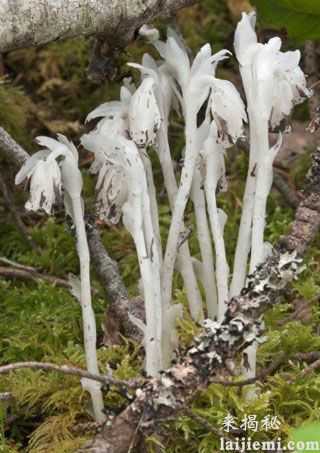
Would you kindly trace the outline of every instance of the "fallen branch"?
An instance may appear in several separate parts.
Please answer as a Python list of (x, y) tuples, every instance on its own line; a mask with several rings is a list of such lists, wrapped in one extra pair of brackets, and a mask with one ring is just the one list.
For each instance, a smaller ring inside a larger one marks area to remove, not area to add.
[(139, 385), (141, 385), (141, 381), (137, 382), (136, 380), (126, 381), (115, 379), (109, 376), (93, 374), (85, 370), (78, 368), (65, 365), (60, 366), (51, 363), (43, 362), (35, 362), (31, 361), (29, 362), (19, 362), (6, 365), (0, 367), (0, 375), (5, 374), (21, 369), (36, 369), (46, 371), (53, 371), (82, 378), (85, 378), (96, 381), (108, 386), (112, 385), (123, 388), (134, 389)]
[(136, 30), (143, 24), (159, 16), (166, 16), (185, 6), (192, 4), (194, 0), (107, 0), (44, 0), (40, 2), (36, 0), (17, 0), (13, 3), (9, 0), (1, 0), (0, 5), (0, 53), (23, 47), (44, 45), (52, 41), (79, 36), (86, 36), (96, 34), (104, 35), (119, 46), (123, 46), (132, 39)]
[(317, 233), (320, 226), (320, 149), (314, 153), (311, 169), (307, 176), (306, 197), (300, 204), (289, 234), (280, 241), (266, 261), (256, 268), (255, 272), (248, 277), (248, 283), (239, 296), (231, 299), (223, 320), (219, 323), (209, 320), (204, 321), (204, 328), (184, 356), (177, 359), (177, 364), (162, 373), (161, 378), (150, 380), (136, 392), (136, 399), (122, 412), (114, 420), (111, 426), (107, 426), (87, 445), (80, 451), (88, 453), (126, 453), (137, 436), (137, 431), (142, 435), (149, 435), (154, 431), (158, 420), (176, 416), (183, 411), (198, 390), (206, 388), (215, 376), (220, 375), (227, 369), (226, 364), (236, 358), (238, 354), (259, 339), (263, 333), (262, 314), (279, 302), (279, 297), (288, 284), (298, 276), (301, 271), (301, 259), (297, 253), (302, 255)]

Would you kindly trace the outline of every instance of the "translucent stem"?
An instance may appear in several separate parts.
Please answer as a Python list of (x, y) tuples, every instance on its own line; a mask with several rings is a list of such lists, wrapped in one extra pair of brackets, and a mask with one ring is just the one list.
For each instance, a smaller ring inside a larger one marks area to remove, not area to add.
[[(85, 228), (81, 198), (77, 197), (72, 199), (72, 205), (77, 237), (77, 247), (80, 263), (80, 269), (81, 289), (80, 300), (82, 312), (84, 339), (84, 344), (87, 368), (88, 371), (94, 374), (99, 374), (96, 347), (96, 327), (95, 316), (92, 308), (91, 297), (90, 272), (90, 257)], [(106, 418), (103, 412), (104, 406), (101, 388), (101, 384), (90, 380), (85, 380), (84, 386), (91, 396), (94, 414), (96, 421), (100, 423), (105, 421)]]
[(197, 236), (199, 244), (201, 256), (203, 273), (203, 284), (206, 297), (206, 301), (208, 317), (212, 319), (217, 319), (218, 315), (218, 303), (217, 296), (216, 277), (214, 269), (214, 262), (212, 244), (206, 210), (205, 196), (201, 187), (201, 178), (199, 169), (196, 168), (192, 188), (192, 197), (194, 206), (197, 229)]
[(228, 287), (229, 267), (227, 261), (223, 233), (223, 228), (219, 219), (219, 217), (216, 200), (216, 183), (214, 175), (218, 172), (215, 171), (215, 154), (213, 149), (212, 152), (208, 153), (207, 158), (207, 169), (205, 181), (205, 186), (207, 205), (211, 229), (215, 248), (216, 262), (216, 274), (218, 297), (218, 316), (221, 320), (226, 310), (226, 304), (228, 301)]
[[(176, 260), (180, 233), (182, 228), (185, 209), (189, 198), (198, 151), (195, 147), (196, 127), (196, 113), (186, 109), (185, 127), (186, 141), (185, 163), (182, 170), (180, 183), (175, 202), (168, 238), (163, 267), (163, 277), (162, 284), (165, 304), (171, 301), (172, 283), (175, 262)], [(199, 311), (199, 307), (194, 307), (193, 313), (195, 314)]]
[(143, 162), (146, 174), (147, 184), (149, 192), (150, 205), (152, 218), (152, 222), (154, 233), (154, 238), (157, 247), (160, 260), (162, 260), (162, 250), (160, 232), (159, 224), (158, 205), (157, 201), (156, 190), (153, 176), (152, 165), (148, 156), (147, 155), (145, 150), (141, 150), (140, 154)]
[(249, 165), (243, 199), (241, 217), (236, 248), (230, 292), (231, 297), (239, 295), (245, 283), (247, 272), (248, 259), (250, 251), (251, 245), (252, 223), (254, 203), (254, 199), (256, 187), (256, 179), (260, 142), (260, 137), (259, 124), (256, 120), (255, 115), (249, 112), (250, 126), (250, 146)]
[[(178, 252), (177, 262), (179, 270), (182, 276), (186, 290), (191, 315), (195, 321), (203, 318), (202, 301), (193, 267), (192, 260), (187, 240), (181, 246)], [(173, 211), (178, 188), (175, 176), (174, 171), (167, 134), (167, 125), (163, 124), (159, 132), (159, 153), (158, 153), (163, 176), (171, 210)], [(182, 222), (182, 230), (184, 228)]]

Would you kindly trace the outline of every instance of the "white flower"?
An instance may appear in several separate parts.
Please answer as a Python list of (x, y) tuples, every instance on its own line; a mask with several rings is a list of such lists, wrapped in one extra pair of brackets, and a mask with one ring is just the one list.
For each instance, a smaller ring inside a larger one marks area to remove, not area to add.
[(37, 137), (36, 141), (45, 148), (29, 158), (22, 167), (16, 176), (15, 183), (19, 184), (26, 179), (30, 180), (30, 200), (25, 204), (27, 210), (37, 210), (42, 209), (50, 215), (57, 196), (61, 196), (62, 186), (70, 197), (80, 196), (82, 188), (82, 179), (81, 174), (78, 168), (78, 153), (72, 142), (70, 142), (62, 135), (58, 133), (58, 141), (47, 137)]
[(128, 188), (125, 171), (122, 166), (105, 161), (99, 172), (96, 188), (98, 192), (97, 199), (97, 209), (100, 219), (112, 224), (117, 224), (121, 218), (122, 212), (122, 208), (128, 197)]
[(161, 115), (154, 91), (154, 80), (148, 76), (147, 78), (143, 79), (141, 84), (132, 96), (129, 106), (129, 110), (128, 114), (129, 118), (129, 132), (132, 140), (140, 147), (146, 147), (155, 143), (156, 137), (161, 124)]
[(196, 55), (191, 66), (187, 50), (183, 42), (172, 30), (168, 30), (168, 36), (166, 44), (158, 40), (155, 46), (164, 60), (167, 67), (171, 74), (179, 84), (185, 103), (194, 104), (193, 109), (198, 112), (208, 96), (210, 88), (211, 78), (214, 74), (218, 62), (226, 58), (230, 52), (226, 50), (222, 50), (213, 55), (210, 44), (205, 44)]
[(311, 95), (311, 91), (307, 89), (305, 77), (299, 66), (299, 62), (301, 57), (300, 51), (281, 52), (281, 39), (277, 37), (271, 39), (265, 44), (258, 43), (256, 34), (254, 29), (255, 25), (255, 13), (248, 14), (243, 13), (241, 21), (239, 22), (235, 33), (234, 46), (237, 58), (240, 64), (240, 67), (243, 78), (248, 101), (256, 105), (259, 110), (259, 114), (271, 121), (272, 126), (277, 126), (285, 116), (289, 115), (294, 105), (302, 102), (307, 97)]
[(113, 135), (117, 136), (120, 135), (126, 138), (130, 137), (139, 147), (146, 147), (155, 143), (157, 132), (161, 123), (161, 116), (154, 90), (154, 82), (153, 78), (143, 79), (139, 87), (134, 92), (132, 84), (126, 82), (126, 86), (122, 86), (120, 94), (120, 101), (113, 101), (102, 104), (95, 109), (87, 116), (86, 121), (101, 117), (102, 119), (97, 125), (95, 131), (98, 134)]
[(217, 127), (217, 141), (226, 147), (230, 146), (230, 144), (235, 143), (237, 139), (243, 135), (243, 123), (247, 121), (247, 118), (244, 105), (239, 93), (233, 84), (228, 81), (215, 78), (211, 88), (212, 92), (211, 99), (211, 111)]
[(120, 101), (112, 101), (102, 104), (95, 109), (91, 112), (89, 114), (86, 119), (86, 123), (96, 118), (102, 118), (99, 122), (96, 127), (96, 133), (117, 134), (126, 135), (129, 128), (128, 121), (128, 113), (130, 101), (132, 95), (130, 89), (126, 86), (122, 86), (120, 92)]
[(121, 136), (109, 136), (92, 132), (81, 137), (81, 143), (87, 149), (95, 154), (95, 160), (91, 168), (91, 172), (98, 173), (97, 186), (97, 206), (99, 217), (108, 223), (114, 224), (118, 222), (122, 214), (126, 213), (126, 218), (134, 219), (139, 217), (143, 218), (141, 207), (141, 198), (143, 193), (147, 194), (147, 190), (144, 167), (138, 150), (134, 142)]
[(238, 137), (242, 135), (243, 123), (246, 119), (246, 115), (243, 103), (238, 92), (231, 82), (218, 79), (214, 76), (217, 64), (228, 56), (229, 52), (225, 49), (213, 55), (210, 44), (205, 44), (196, 55), (191, 66), (187, 51), (181, 39), (171, 31), (169, 34), (166, 44), (160, 41), (154, 43), (160, 54), (165, 60), (165, 66), (172, 76), (180, 86), (180, 91), (176, 86), (175, 94), (180, 98), (184, 112), (188, 109), (194, 114), (198, 113), (200, 109), (209, 99), (208, 106), (211, 110), (219, 131), (219, 138), (221, 142), (227, 146), (230, 142), (234, 142)]
[(143, 55), (142, 64), (128, 63), (129, 66), (139, 69), (143, 78), (147, 77), (151, 77), (154, 82), (153, 89), (157, 104), (159, 108), (161, 115), (162, 119), (168, 120), (169, 115), (172, 102), (175, 109), (178, 110), (177, 105), (173, 103), (177, 100), (173, 97), (173, 81), (172, 77), (167, 69), (166, 65), (161, 62), (158, 66), (157, 62), (147, 53)]

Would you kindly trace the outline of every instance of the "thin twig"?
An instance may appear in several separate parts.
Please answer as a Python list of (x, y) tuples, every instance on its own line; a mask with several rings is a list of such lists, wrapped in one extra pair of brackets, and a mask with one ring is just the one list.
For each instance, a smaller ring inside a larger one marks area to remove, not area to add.
[(310, 366), (306, 368), (300, 373), (298, 375), (295, 379), (296, 380), (306, 376), (306, 375), (310, 374), (314, 371), (320, 368), (320, 359), (314, 361)]
[(0, 276), (10, 279), (14, 279), (31, 280), (36, 282), (40, 280), (65, 288), (70, 289), (71, 285), (69, 281), (61, 278), (49, 275), (40, 273), (35, 271), (25, 270), (13, 267), (4, 266), (0, 266)]
[(142, 385), (142, 381), (140, 380), (122, 381), (124, 380), (115, 379), (109, 376), (102, 375), (98, 375), (94, 374), (82, 369), (65, 365), (60, 366), (55, 364), (44, 362), (37, 362), (31, 361), (29, 362), (19, 362), (6, 365), (0, 367), (0, 375), (9, 373), (16, 370), (21, 369), (36, 369), (46, 371), (54, 371), (65, 374), (70, 375), (76, 376), (89, 379), (100, 382), (105, 385), (109, 386), (112, 385), (117, 386), (123, 388), (130, 388), (134, 389)]
[(15, 268), (20, 269), (31, 272), (38, 272), (38, 269), (34, 267), (25, 265), (17, 262), (13, 260), (7, 258), (3, 256), (0, 256), (0, 263), (10, 266)]
[[(262, 370), (254, 377), (249, 379), (238, 381), (230, 381), (214, 379), (209, 382), (215, 384), (220, 384), (224, 386), (230, 386), (241, 387), (249, 385), (259, 381), (263, 382), (269, 376), (279, 369), (282, 364), (291, 360), (294, 360), (310, 362), (317, 361), (320, 367), (320, 352), (314, 351), (315, 352), (302, 353), (298, 353), (291, 357), (286, 353), (282, 354), (266, 368)], [(307, 370), (313, 366), (312, 364), (311, 367), (306, 368), (304, 371), (307, 375)]]

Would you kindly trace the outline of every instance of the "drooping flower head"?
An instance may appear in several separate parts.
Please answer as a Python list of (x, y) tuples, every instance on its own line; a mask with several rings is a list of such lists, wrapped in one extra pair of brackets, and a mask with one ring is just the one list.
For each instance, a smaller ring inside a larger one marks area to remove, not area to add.
[(16, 176), (15, 183), (20, 184), (26, 179), (30, 181), (30, 198), (25, 205), (26, 209), (36, 211), (42, 209), (48, 214), (52, 213), (52, 208), (57, 198), (62, 194), (62, 187), (68, 197), (80, 196), (82, 188), (82, 179), (81, 174), (78, 168), (78, 154), (74, 145), (64, 136), (58, 133), (58, 140), (53, 139), (41, 136), (36, 138), (37, 143), (44, 148), (33, 155), (26, 161)]
[(132, 139), (138, 147), (147, 147), (155, 143), (156, 135), (161, 123), (161, 115), (154, 91), (154, 80), (151, 78), (147, 79), (143, 79), (139, 87), (133, 91), (131, 86), (122, 86), (120, 93), (120, 101), (113, 101), (102, 104), (95, 109), (87, 116), (86, 121), (101, 117), (102, 118), (96, 127), (97, 134), (103, 133), (109, 135), (121, 136)]
[(166, 42), (159, 41), (153, 42), (164, 61), (163, 65), (170, 74), (175, 83), (171, 84), (176, 95), (180, 100), (184, 114), (187, 109), (196, 115), (203, 106), (207, 103), (207, 113), (211, 110), (212, 115), (216, 123), (219, 132), (218, 137), (221, 142), (227, 146), (230, 143), (235, 142), (238, 137), (242, 135), (243, 124), (246, 120), (246, 115), (243, 103), (239, 94), (234, 86), (231, 82), (218, 79), (215, 76), (215, 71), (219, 62), (227, 58), (230, 52), (226, 50), (222, 50), (213, 55), (210, 44), (205, 44), (196, 55), (191, 65), (188, 52), (181, 38), (174, 31), (168, 30), (168, 37)]
[(122, 215), (124, 215), (124, 222), (132, 223), (134, 218), (142, 217), (142, 204), (143, 195), (147, 190), (144, 167), (138, 149), (134, 142), (121, 136), (109, 136), (92, 132), (81, 137), (81, 143), (85, 148), (94, 153), (95, 159), (91, 167), (91, 173), (98, 173), (97, 186), (97, 209), (100, 219), (109, 224), (114, 224), (118, 223)]
[(277, 126), (284, 117), (289, 115), (294, 105), (302, 102), (305, 98), (310, 96), (312, 93), (306, 86), (306, 82), (305, 77), (299, 65), (301, 56), (299, 50), (284, 52), (281, 51), (281, 39), (277, 37), (271, 39), (265, 44), (258, 43), (257, 36), (255, 32), (255, 20), (256, 18), (254, 13), (247, 14), (243, 13), (241, 21), (238, 24), (235, 32), (234, 45), (236, 56), (240, 64), (240, 68), (249, 105), (254, 103), (259, 109), (259, 114), (270, 120), (272, 126)]

